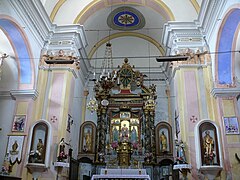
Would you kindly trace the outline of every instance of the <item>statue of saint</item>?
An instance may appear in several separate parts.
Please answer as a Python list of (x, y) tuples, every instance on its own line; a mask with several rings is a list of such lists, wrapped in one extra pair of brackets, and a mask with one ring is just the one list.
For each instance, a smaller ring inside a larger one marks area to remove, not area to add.
[(39, 138), (39, 141), (37, 145), (37, 149), (39, 156), (39, 160), (42, 160), (43, 158), (44, 149), (44, 145), (41, 138), (40, 140)]
[(204, 145), (203, 143), (205, 153), (207, 156), (211, 155), (214, 149), (214, 141), (212, 137), (211, 138), (210, 133), (208, 130), (205, 132), (204, 141)]
[(121, 130), (121, 136), (122, 136), (121, 140), (125, 140), (128, 139), (128, 135), (129, 131), (128, 133), (128, 127), (126, 127), (126, 124), (124, 124)]
[(162, 131), (162, 134), (160, 136), (160, 148), (161, 152), (166, 152), (167, 150), (167, 138), (165, 134), (164, 135), (164, 131)]
[(114, 127), (113, 132), (113, 142), (117, 142), (119, 138), (119, 134), (117, 129), (118, 128)]
[(91, 142), (92, 144), (91, 136), (92, 138), (91, 134), (90, 129), (88, 129), (84, 136), (85, 140), (85, 145), (86, 151), (91, 151)]
[(134, 126), (131, 132), (131, 141), (132, 143), (137, 141), (137, 132), (135, 126)]
[(180, 144), (179, 147), (180, 145), (179, 149), (180, 147), (179, 152), (179, 161), (180, 159), (183, 163), (187, 163), (186, 162), (185, 149), (184, 151), (185, 146), (183, 142), (181, 141), (180, 140)]

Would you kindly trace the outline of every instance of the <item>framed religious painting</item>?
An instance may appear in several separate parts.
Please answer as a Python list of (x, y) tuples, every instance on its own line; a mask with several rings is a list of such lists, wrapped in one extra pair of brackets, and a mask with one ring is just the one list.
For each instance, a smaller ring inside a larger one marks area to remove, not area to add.
[(26, 115), (15, 115), (13, 120), (12, 131), (15, 132), (24, 132), (26, 121)]
[(225, 132), (227, 134), (239, 134), (239, 129), (238, 118), (236, 117), (224, 117), (223, 120), (224, 118)]
[(156, 129), (156, 133), (155, 131), (156, 137), (156, 151), (157, 155), (172, 155), (173, 151), (172, 134), (172, 130), (171, 125), (166, 122), (161, 122), (157, 124)]
[(94, 153), (95, 143), (95, 141), (96, 127), (94, 123), (90, 121), (88, 121), (84, 122), (81, 126), (81, 135), (80, 152), (83, 153)]

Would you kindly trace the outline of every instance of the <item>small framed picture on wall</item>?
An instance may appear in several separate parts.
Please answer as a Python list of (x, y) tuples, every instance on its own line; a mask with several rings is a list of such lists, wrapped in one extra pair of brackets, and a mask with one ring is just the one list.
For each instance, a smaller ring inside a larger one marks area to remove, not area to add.
[(15, 115), (13, 120), (12, 131), (15, 132), (24, 132), (25, 125), (26, 121), (26, 115)]
[(238, 119), (237, 117), (226, 117), (222, 118), (224, 119), (225, 130), (226, 134), (239, 134), (239, 130)]

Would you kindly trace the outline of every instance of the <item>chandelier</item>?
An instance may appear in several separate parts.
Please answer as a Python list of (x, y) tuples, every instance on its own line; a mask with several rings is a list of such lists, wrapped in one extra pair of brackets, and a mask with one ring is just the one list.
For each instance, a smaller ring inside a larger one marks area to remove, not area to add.
[[(113, 87), (117, 78), (117, 73), (113, 68), (112, 50), (112, 46), (110, 42), (107, 42), (106, 45), (104, 57), (101, 68), (100, 75), (98, 79), (96, 77), (96, 72), (93, 73), (93, 80), (95, 83), (95, 85), (94, 90), (97, 95), (99, 93), (99, 89), (102, 88), (106, 94), (108, 94), (110, 89)], [(96, 99), (94, 98), (90, 98), (90, 100), (87, 105), (87, 109), (91, 111), (91, 113), (92, 113), (98, 109), (98, 103)], [(108, 100), (106, 99), (97, 99), (100, 100), (102, 105), (105, 106), (109, 105), (108, 104)]]
[(107, 42), (106, 45), (105, 53), (101, 68), (101, 70), (100, 74), (99, 79), (95, 79), (95, 85), (102, 87), (105, 90), (110, 90), (114, 85), (117, 78), (117, 73), (113, 68), (112, 50), (112, 46), (110, 42)]
[(155, 110), (156, 104), (156, 102), (153, 95), (148, 96), (148, 99), (146, 100), (144, 105), (146, 106), (144, 106), (146, 110), (152, 111)]
[(91, 111), (92, 114), (95, 110), (96, 112), (98, 108), (98, 104), (95, 98), (92, 99), (91, 97), (90, 100), (87, 105), (87, 109)]
[(117, 74), (115, 70), (113, 70), (113, 66), (112, 51), (112, 44), (109, 42), (107, 42), (106, 45), (105, 53), (103, 62), (102, 63), (100, 79), (100, 81), (114, 81), (117, 76)]

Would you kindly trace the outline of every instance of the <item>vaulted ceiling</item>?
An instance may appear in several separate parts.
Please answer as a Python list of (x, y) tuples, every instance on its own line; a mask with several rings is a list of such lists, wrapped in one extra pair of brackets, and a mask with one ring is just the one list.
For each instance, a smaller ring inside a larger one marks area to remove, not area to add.
[[(135, 67), (146, 73), (150, 71), (154, 74), (155, 71), (156, 76), (166, 68), (163, 63), (156, 62), (155, 56), (165, 55), (166, 47), (163, 46), (161, 42), (163, 34), (164, 24), (169, 21), (192, 22), (197, 19), (200, 9), (202, 0), (183, 0), (179, 1), (167, 0), (41, 0), (44, 7), (52, 22), (53, 23), (58, 25), (75, 24), (79, 24), (83, 26), (85, 30), (86, 37), (88, 44), (86, 48), (86, 51), (92, 67), (95, 68), (101, 67), (105, 52), (105, 46), (108, 41), (110, 41), (112, 45), (113, 66), (115, 68), (123, 63), (124, 57), (128, 57), (131, 65), (135, 64)], [(4, 35), (0, 37), (1, 42), (7, 41), (7, 38), (3, 38)]]
[(101, 60), (96, 61), (91, 61), (93, 67), (96, 66), (100, 66), (102, 57), (104, 57), (106, 42), (110, 41), (112, 45), (112, 55), (114, 59), (114, 67), (120, 64), (121, 66), (124, 57), (129, 57), (129, 62), (135, 64), (136, 68), (140, 68), (144, 69), (148, 66), (154, 68), (158, 67), (162, 64), (156, 62), (155, 58), (149, 58), (149, 56), (157, 56), (165, 54), (165, 48), (161, 43), (161, 41), (164, 25), (167, 21), (180, 21), (191, 22), (197, 19), (200, 10), (201, 0), (183, 0), (179, 1), (165, 0), (164, 1), (160, 0), (41, 0), (52, 22), (58, 25), (73, 24), (79, 24), (84, 26), (88, 43), (86, 50), (89, 58), (96, 58)]

